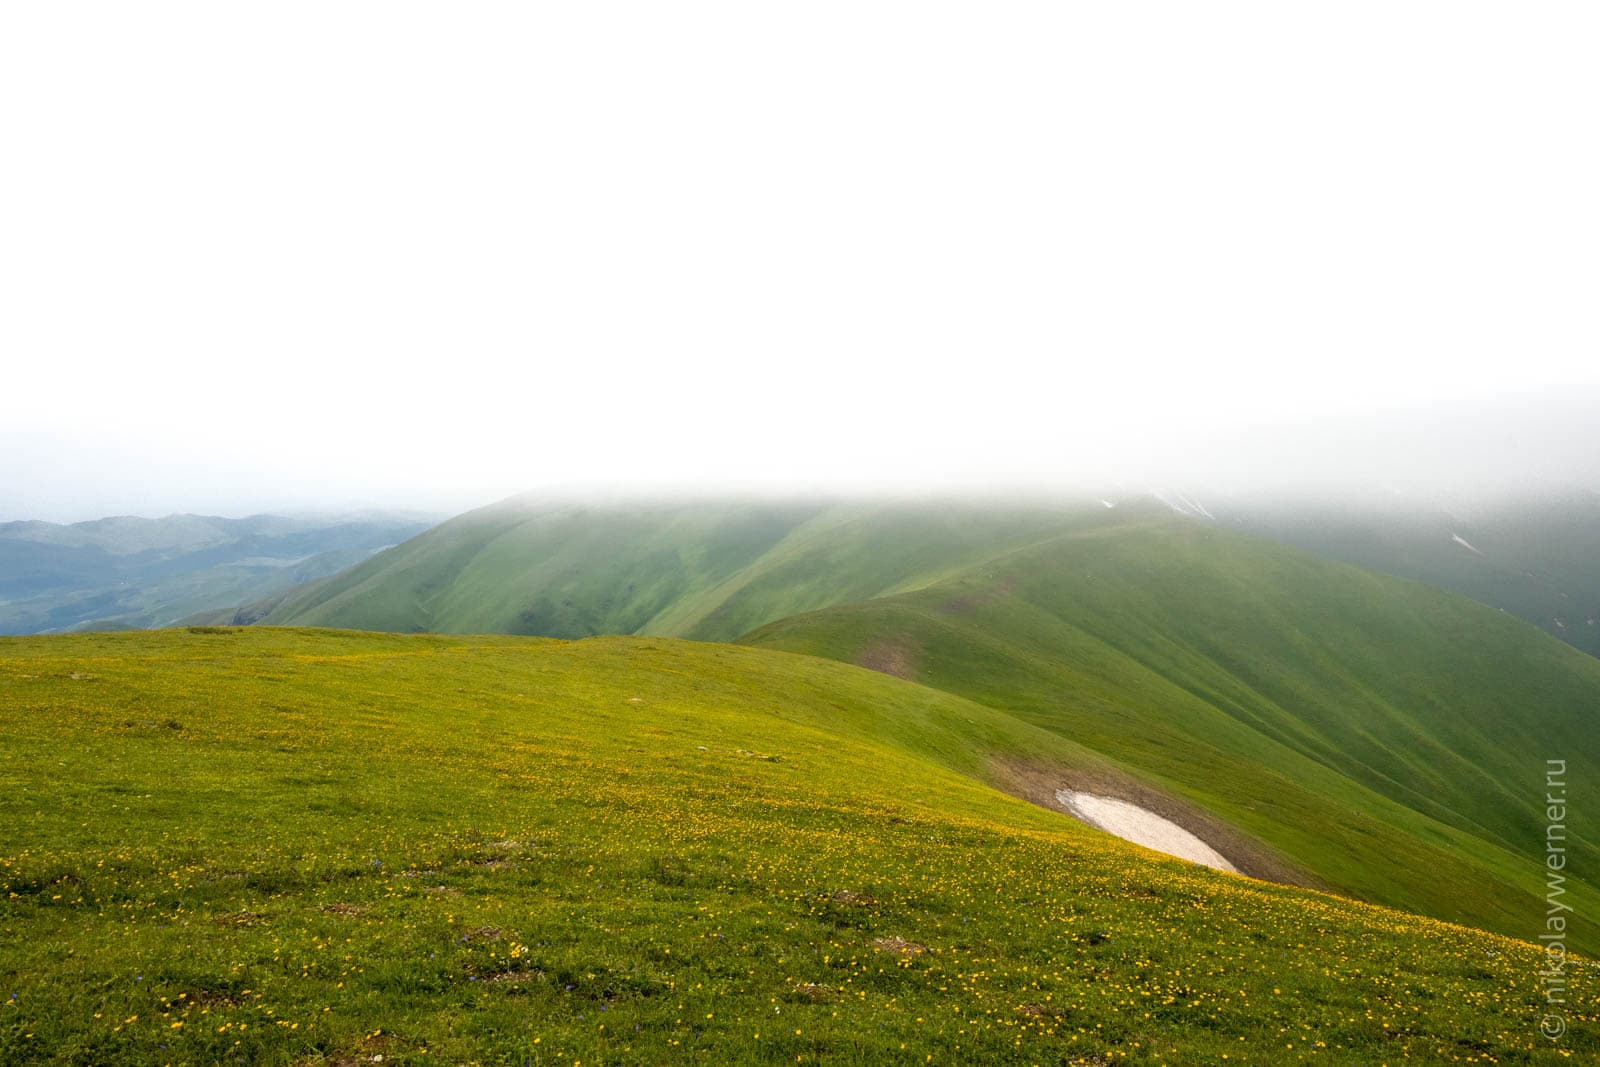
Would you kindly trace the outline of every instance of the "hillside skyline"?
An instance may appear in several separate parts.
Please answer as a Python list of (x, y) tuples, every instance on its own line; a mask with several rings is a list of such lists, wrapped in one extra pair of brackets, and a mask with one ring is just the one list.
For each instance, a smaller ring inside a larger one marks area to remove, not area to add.
[(7, 387), (0, 391), (0, 518), (70, 519), (190, 511), (233, 515), (293, 507), (409, 507), (450, 513), (531, 489), (826, 491), (1172, 484), (1195, 490), (1338, 484), (1485, 488), (1533, 477), (1599, 488), (1600, 363), (1594, 314), (1600, 148), (1581, 136), (1600, 91), (1594, 11), (1572, 5), (1554, 23), (1435, 3), (1295, 11), (1264, 3), (1137, 10), (1028, 5), (1004, 15), (916, 5), (821, 5), (798, 17), (714, 3), (690, 11), (506, 9), (456, 21), (384, 6), (273, 14), (99, 11), (98, 32), (47, 8), (9, 13), (0, 92), (37, 103), (4, 120), (17, 165), (0, 177)]
[[(292, 455), (275, 468), (253, 467), (242, 456), (213, 455), (209, 472), (190, 465), (209, 449), (142, 438), (117, 444), (0, 426), (0, 522), (39, 521), (68, 524), (125, 515), (152, 518), (199, 514), (239, 518), (268, 514), (324, 518), (368, 511), (438, 518), (532, 492), (555, 498), (854, 498), (915, 497), (1062, 498), (1171, 491), (1203, 496), (1367, 504), (1384, 496), (1475, 508), (1571, 491), (1600, 492), (1600, 452), (1591, 447), (1594, 425), (1600, 425), (1600, 387), (1574, 387), (1443, 406), (1375, 400), (1379, 407), (1302, 422), (1262, 414), (1207, 428), (1150, 425), (1137, 419), (1112, 431), (1105, 426), (1060, 428), (1053, 440), (1024, 441), (1036, 426), (934, 440), (924, 427), (892, 447), (856, 448), (849, 435), (818, 426), (813, 439), (785, 441), (780, 433), (752, 440), (753, 448), (706, 450), (691, 462), (669, 443), (658, 448), (623, 442), (597, 457), (572, 462), (559, 446), (532, 460), (516, 449), (473, 449), (468, 443), (408, 472), (369, 452), (325, 455), (320, 469), (299, 471)], [(770, 470), (752, 458), (771, 440), (777, 450)], [(814, 441), (833, 442), (806, 456)]]

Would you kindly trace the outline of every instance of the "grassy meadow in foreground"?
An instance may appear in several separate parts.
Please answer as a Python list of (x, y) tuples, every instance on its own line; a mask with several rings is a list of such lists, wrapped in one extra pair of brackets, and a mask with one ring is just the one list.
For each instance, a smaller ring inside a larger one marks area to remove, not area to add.
[(1600, 1056), (1594, 967), (1572, 964), (1563, 1039), (1540, 1037), (1542, 953), (1527, 943), (1309, 892), (1211, 872), (1136, 849), (983, 785), (984, 760), (1016, 753), (1072, 761), (1071, 744), (965, 700), (853, 667), (770, 651), (652, 639), (443, 638), (266, 629), (154, 632), (0, 640), (0, 1062), (151, 1063), (761, 1062), (1275, 1063), (1532, 1062)]

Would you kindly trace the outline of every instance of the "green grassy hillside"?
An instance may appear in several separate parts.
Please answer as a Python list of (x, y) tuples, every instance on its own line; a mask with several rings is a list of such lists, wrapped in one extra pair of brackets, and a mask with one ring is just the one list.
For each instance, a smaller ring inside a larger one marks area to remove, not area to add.
[(1091, 766), (1096, 758), (1050, 732), (957, 697), (837, 663), (755, 649), (638, 638), (559, 641), (252, 629), (0, 639), (0, 1061), (86, 1063), (400, 1063), (831, 1062), (864, 1063), (1540, 1061), (1600, 1054), (1594, 967), (1573, 963), (1562, 1039), (1540, 1036), (1542, 951), (1525, 943), (1302, 890), (1212, 872), (1147, 853), (990, 788), (984, 780), (1021, 760)]
[(639, 633), (724, 641), (786, 615), (909, 589), (1059, 529), (1072, 513), (1056, 509), (808, 504), (693, 503), (592, 506), (516, 499), (460, 516), (325, 582), (315, 584), (275, 604), (261, 621), (268, 624), (326, 626), (399, 632), (504, 633), (573, 637), (605, 633)]
[[(1368, 899), (1508, 932), (1527, 931), (1543, 915), (1544, 760), (1565, 759), (1573, 781), (1600, 774), (1600, 736), (1593, 727), (1600, 696), (1600, 664), (1517, 621), (1459, 597), (1178, 519), (1149, 514), (1138, 520), (1114, 519), (990, 561), (962, 576), (907, 594), (786, 619), (753, 633), (748, 642), (878, 667), (1011, 713), (1108, 756), (1265, 842), (1326, 885)], [(1600, 943), (1600, 900), (1590, 871), (1579, 869), (1580, 936), (1591, 948)], [(1593, 811), (1573, 813), (1570, 830), (1584, 854), (1600, 840)]]
[(1450, 589), (1526, 620), (1579, 649), (1600, 658), (1600, 574), (1596, 549), (1600, 544), (1600, 494), (1577, 489), (1448, 510), (1401, 498), (1333, 505), (1232, 503), (1215, 509), (1226, 525), (1277, 539), (1322, 555)]
[[(1364, 899), (1517, 935), (1541, 914), (1542, 778), (1545, 758), (1567, 759), (1576, 776), (1600, 770), (1591, 710), (1600, 706), (1600, 664), (1577, 657), (1523, 624), (1469, 601), (1170, 515), (1156, 505), (1069, 509), (917, 506), (696, 504), (579, 507), (513, 501), (456, 519), (282, 604), (266, 621), (408, 630), (509, 630), (568, 636), (624, 631), (728, 640), (754, 628), (753, 642), (895, 672), (1018, 716), (1095, 754), (1073, 779), (1166, 810), (1229, 853), (1244, 870), (1274, 880), (1331, 887)], [(1062, 783), (1057, 768), (1041, 773), (1024, 759), (994, 770), (1014, 791), (1048, 804)], [(1600, 900), (1591, 871), (1577, 870), (1573, 893), (1592, 906), (1579, 920), (1579, 942), (1600, 948)], [(1600, 826), (1580, 814), (1571, 828), (1584, 849), (1600, 840)]]

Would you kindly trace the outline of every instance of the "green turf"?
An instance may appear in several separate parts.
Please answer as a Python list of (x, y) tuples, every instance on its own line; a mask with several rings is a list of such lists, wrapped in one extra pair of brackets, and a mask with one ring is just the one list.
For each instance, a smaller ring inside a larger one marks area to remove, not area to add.
[(1217, 510), (1227, 525), (1262, 534), (1325, 556), (1449, 589), (1526, 620), (1575, 647), (1600, 658), (1600, 570), (1595, 564), (1600, 538), (1600, 493), (1569, 490), (1557, 493), (1531, 493), (1482, 505), (1446, 508), (1404, 498), (1330, 504), (1305, 502), (1275, 504), (1241, 501)]
[(1057, 509), (845, 504), (662, 503), (601, 506), (546, 504), (518, 499), (460, 516), (327, 581), (311, 585), (274, 605), (263, 621), (269, 624), (326, 626), (399, 632), (504, 633), (573, 637), (604, 633), (641, 633), (725, 641), (785, 615), (914, 588), (993, 554), (1055, 533), (1073, 512)]
[(1525, 943), (1298, 889), (1270, 885), (1166, 860), (994, 791), (981, 781), (995, 759), (1092, 760), (1060, 737), (956, 697), (841, 664), (755, 649), (640, 638), (558, 641), (257, 629), (0, 639), (0, 827), (0, 1063), (603, 1063), (636, 1062), (1053, 1063), (1526, 1062), (1599, 1055), (1593, 966), (1571, 964), (1563, 1039), (1539, 1036), (1541, 951)]
[[(754, 628), (760, 644), (890, 669), (1012, 714), (1077, 743), (1100, 762), (1087, 779), (1160, 796), (1262, 853), (1250, 870), (1512, 935), (1528, 935), (1542, 914), (1543, 760), (1567, 759), (1577, 781), (1600, 776), (1592, 709), (1600, 706), (1600, 663), (1574, 655), (1515, 620), (1463, 599), (1180, 518), (1147, 504), (1114, 508), (711, 503), (557, 506), (518, 500), (464, 515), (282, 604), (267, 621), (408, 630), (531, 632), (559, 636), (636, 632), (728, 641)], [(1593, 870), (1576, 867), (1572, 892), (1586, 906), (1574, 932), (1578, 943), (1600, 950), (1600, 895)], [(1571, 831), (1586, 854), (1600, 838), (1593, 813), (1577, 812)]]
[[(959, 577), (916, 592), (785, 619), (750, 635), (749, 642), (870, 665), (888, 655), (904, 674), (1056, 731), (1169, 787), (1269, 844), (1328, 886), (1368, 899), (1509, 933), (1533, 931), (1543, 913), (1544, 760), (1565, 759), (1572, 781), (1600, 780), (1600, 739), (1592, 718), (1600, 704), (1600, 663), (1507, 616), (1453, 595), (1178, 519), (1149, 516), (1106, 523), (992, 560)], [(1580, 943), (1600, 948), (1600, 897), (1590, 865), (1574, 870)], [(1592, 855), (1600, 837), (1596, 809), (1573, 810), (1570, 827), (1579, 854)]]

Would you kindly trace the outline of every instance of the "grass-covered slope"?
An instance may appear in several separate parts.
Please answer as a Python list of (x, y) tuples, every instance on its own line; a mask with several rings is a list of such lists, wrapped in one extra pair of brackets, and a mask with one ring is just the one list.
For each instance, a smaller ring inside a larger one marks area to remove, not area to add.
[(1215, 507), (1219, 519), (1228, 526), (1268, 536), (1322, 555), (1453, 590), (1526, 620), (1575, 647), (1600, 658), (1600, 494), (1576, 489), (1449, 510), (1402, 498), (1328, 505), (1233, 502)]
[(262, 620), (266, 624), (327, 626), (400, 632), (501, 633), (578, 637), (602, 633), (639, 633), (725, 641), (784, 615), (902, 591), (1060, 529), (1070, 513), (1055, 509), (813, 503), (772, 504), (721, 502), (597, 505), (547, 503), (519, 498), (457, 517), (334, 578), (308, 587), (275, 604)]
[(1600, 1053), (1593, 967), (1571, 965), (1564, 1038), (1540, 1036), (1542, 952), (1527, 943), (1161, 859), (990, 789), (977, 779), (996, 758), (1087, 759), (1052, 735), (958, 698), (843, 665), (752, 649), (648, 639), (552, 640), (410, 637), (319, 631), (223, 630), (0, 640), (0, 998), (0, 1061), (101, 1063), (800, 1062), (1340, 1062), (1482, 1060), (1515, 1063)]
[[(266, 622), (459, 632), (512, 631), (576, 637), (604, 631), (727, 640), (765, 624), (752, 641), (899, 673), (1023, 717), (1099, 756), (1074, 766), (1074, 780), (1174, 810), (1250, 873), (1296, 883), (1326, 885), (1361, 898), (1515, 934), (1540, 915), (1543, 760), (1567, 759), (1577, 775), (1600, 769), (1592, 713), (1600, 704), (1600, 669), (1504, 615), (1410, 582), (1380, 576), (1171, 515), (1154, 504), (1072, 509), (814, 504), (543, 505), (520, 499), (460, 517), (280, 604)], [(1060, 781), (1060, 764), (1041, 772), (1023, 759), (997, 771), (1014, 791), (1048, 803)], [(1580, 921), (1579, 940), (1600, 947), (1593, 873), (1579, 868), (1573, 892), (1594, 906)], [(1571, 827), (1583, 849), (1600, 840), (1595, 822), (1580, 816)]]
[[(1532, 932), (1544, 915), (1545, 759), (1564, 759), (1572, 781), (1600, 777), (1600, 664), (1516, 620), (1456, 596), (1179, 519), (1150, 515), (1112, 520), (991, 561), (961, 576), (908, 594), (786, 619), (751, 634), (749, 642), (879, 667), (1012, 713), (1129, 766), (1270, 845), (1327, 885), (1368, 899), (1508, 932)], [(1579, 938), (1592, 948), (1600, 943), (1600, 898), (1591, 869), (1579, 864), (1569, 885), (1580, 904)], [(1592, 854), (1600, 836), (1595, 810), (1572, 810), (1573, 854)]]

